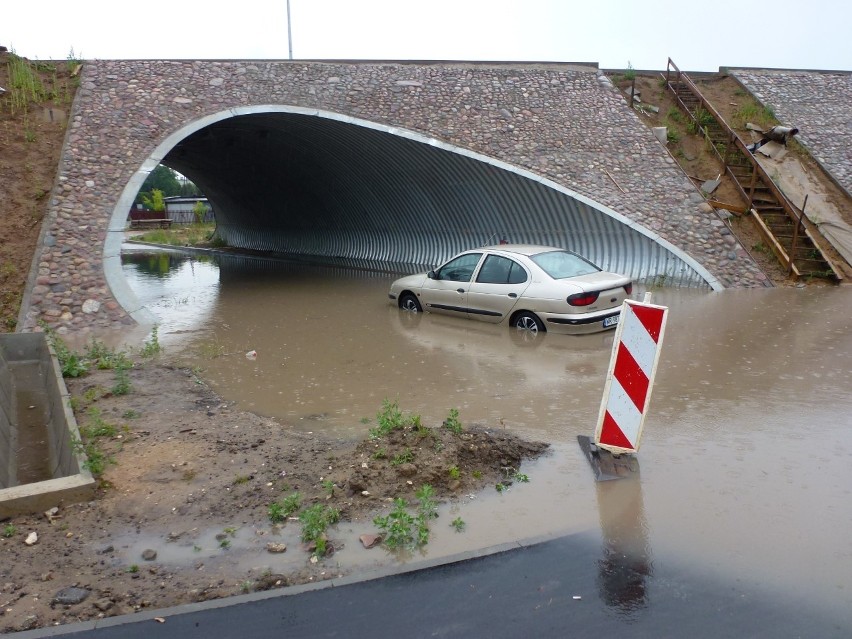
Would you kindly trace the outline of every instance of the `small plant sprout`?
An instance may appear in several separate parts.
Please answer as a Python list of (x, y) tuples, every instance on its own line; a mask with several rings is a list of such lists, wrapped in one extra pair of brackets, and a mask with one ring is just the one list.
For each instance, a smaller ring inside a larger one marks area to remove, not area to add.
[(518, 482), (521, 483), (527, 483), (530, 481), (528, 475), (522, 473), (516, 472), (513, 476), (513, 480)]
[(321, 504), (316, 504), (300, 512), (299, 517), (302, 527), (301, 536), (302, 542), (315, 542), (316, 546), (314, 554), (319, 557), (325, 556), (327, 549), (327, 545), (325, 536), (325, 532), (328, 527), (334, 524), (339, 520), (340, 514), (338, 510)]
[(328, 480), (322, 481), (322, 488), (326, 493), (328, 498), (332, 497), (334, 493), (335, 485), (334, 481)]
[(224, 550), (226, 550), (230, 548), (231, 544), (230, 540), (227, 539), (223, 539), (219, 541), (219, 547), (223, 549)]
[(479, 470), (473, 470), (471, 474), (472, 477), (477, 480), (482, 478), (482, 472)]
[(227, 527), (223, 529), (224, 533), (232, 537), (234, 537), (236, 533), (237, 529), (236, 527)]
[(250, 481), (250, 477), (248, 476), (237, 476), (233, 481), (234, 486), (235, 485), (240, 485), (248, 483)]
[(454, 528), (456, 532), (463, 532), (467, 524), (460, 518), (462, 517), (457, 517), (452, 521), (450, 525)]
[(419, 490), (415, 494), (415, 495), (419, 502), (418, 510), (425, 518), (430, 519), (438, 516), (437, 509), (437, 503), (434, 498), (435, 493), (433, 487), (429, 484), (423, 484)]
[(407, 511), (407, 503), (403, 498), (398, 498), (393, 501), (394, 507), (386, 516), (376, 516), (372, 522), (383, 532), (383, 541), (388, 548), (396, 549), (415, 545), (414, 528), (417, 522), (414, 516)]
[(162, 351), (162, 347), (159, 342), (158, 337), (158, 326), (155, 325), (152, 329), (151, 336), (143, 345), (140, 351), (140, 355), (144, 358), (151, 358), (157, 355)]
[(2, 534), (3, 538), (10, 538), (14, 536), (17, 532), (17, 528), (12, 524), (7, 524), (3, 527)]
[(495, 486), (496, 489), (498, 493), (502, 493), (507, 490), (508, 490), (508, 487), (504, 484), (502, 482), (498, 482)]
[[(372, 439), (378, 439), (386, 435), (395, 430), (403, 429), (407, 426), (415, 425), (415, 417), (403, 413), (398, 406), (398, 401), (383, 400), (381, 409), (377, 414), (377, 426), (370, 429), (369, 434)], [(418, 421), (420, 416), (415, 416)]]
[(277, 502), (272, 502), (268, 507), (267, 513), (270, 520), (274, 524), (280, 523), (285, 520), (284, 509), (281, 503)]
[(410, 463), (414, 460), (414, 453), (410, 448), (406, 448), (404, 452), (397, 455), (391, 460), (391, 465), (398, 466), (403, 464)]
[(297, 491), (287, 496), (282, 502), (283, 509), (285, 517), (289, 516), (298, 510), (301, 504), (301, 496)]
[(372, 455), (372, 459), (377, 460), (386, 459), (387, 457), (387, 453), (385, 448), (378, 448)]
[(459, 413), (458, 409), (453, 408), (450, 409), (448, 417), (443, 421), (443, 426), (455, 434), (460, 434), (463, 430), (463, 426), (459, 419)]
[(452, 465), (448, 470), (449, 477), (453, 480), (458, 480), (460, 477), (460, 471), (457, 465)]
[(243, 593), (248, 593), (252, 590), (253, 582), (250, 580), (245, 580), (240, 584), (240, 588)]
[(136, 564), (132, 564), (127, 568), (127, 572), (132, 573), (138, 573), (139, 571), (139, 566)]
[(433, 518), (438, 516), (437, 509), (437, 504), (434, 498), (434, 490), (431, 485), (425, 484), (414, 494), (419, 502), (416, 515), (409, 512), (407, 502), (401, 498), (394, 499), (394, 508), (385, 516), (376, 516), (373, 521), (378, 528), (383, 531), (384, 542), (390, 549), (405, 548), (410, 548), (427, 544), (429, 539), (429, 521)]

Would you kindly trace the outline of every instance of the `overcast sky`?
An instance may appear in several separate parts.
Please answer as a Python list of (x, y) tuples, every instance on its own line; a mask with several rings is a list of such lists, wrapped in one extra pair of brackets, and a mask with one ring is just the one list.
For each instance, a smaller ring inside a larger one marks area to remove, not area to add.
[[(716, 71), (722, 66), (852, 70), (852, 2), (841, 0), (750, 2), (722, 0), (668, 2), (657, 0), (433, 0), (290, 0), (293, 59), (449, 60), (596, 62), (603, 68), (664, 69), (670, 56), (683, 70)], [(4, 0), (0, 18), (0, 43), (31, 59), (66, 59), (73, 48), (76, 56), (88, 59), (288, 59), (287, 0), (232, 0), (221, 2), (190, 0), (46, 0), (27, 2)]]

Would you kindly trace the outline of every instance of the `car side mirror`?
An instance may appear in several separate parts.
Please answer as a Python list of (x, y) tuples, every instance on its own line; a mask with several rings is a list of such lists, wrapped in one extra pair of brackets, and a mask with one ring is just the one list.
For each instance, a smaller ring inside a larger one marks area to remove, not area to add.
[(437, 279), (437, 275), (435, 271), (434, 270), (430, 270), (427, 274), (427, 278), (432, 279)]

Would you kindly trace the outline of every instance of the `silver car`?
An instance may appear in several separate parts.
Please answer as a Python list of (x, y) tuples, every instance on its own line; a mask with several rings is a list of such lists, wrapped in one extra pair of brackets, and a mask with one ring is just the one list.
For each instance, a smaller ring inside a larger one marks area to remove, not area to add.
[(576, 334), (593, 333), (614, 328), (618, 323), (621, 304), (632, 292), (632, 283), (629, 277), (604, 271), (579, 255), (559, 248), (531, 245), (510, 245), (506, 244), (473, 249), (460, 253), (433, 271), (401, 278), (392, 283), (388, 297), (404, 311), (413, 312), (428, 311), (494, 323), (507, 322), (515, 328), (532, 332), (547, 331)]

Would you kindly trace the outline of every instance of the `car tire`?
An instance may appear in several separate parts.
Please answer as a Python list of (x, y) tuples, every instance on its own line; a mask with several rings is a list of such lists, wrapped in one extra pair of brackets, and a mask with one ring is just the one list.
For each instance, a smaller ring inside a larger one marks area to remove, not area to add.
[(531, 333), (545, 332), (545, 326), (537, 316), (533, 313), (524, 311), (525, 312), (518, 313), (512, 320), (512, 326), (519, 330), (529, 331)]
[(404, 293), (399, 300), (399, 308), (405, 311), (417, 313), (422, 312), (421, 304), (415, 295), (411, 293)]

